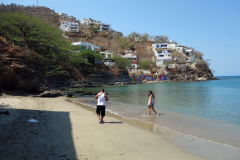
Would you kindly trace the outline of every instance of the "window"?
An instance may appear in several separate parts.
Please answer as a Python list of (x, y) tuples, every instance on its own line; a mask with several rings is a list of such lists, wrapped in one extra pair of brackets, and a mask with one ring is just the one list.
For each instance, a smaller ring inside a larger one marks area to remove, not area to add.
[(161, 47), (167, 47), (167, 45), (161, 45)]
[(64, 26), (67, 27), (67, 25)]
[(168, 57), (171, 57), (171, 55), (168, 55)]
[(78, 25), (73, 25), (76, 26)]
[(64, 24), (64, 23), (65, 22), (61, 23)]
[(156, 45), (156, 48), (159, 48), (159, 45)]
[(160, 57), (164, 57), (164, 55), (159, 55)]

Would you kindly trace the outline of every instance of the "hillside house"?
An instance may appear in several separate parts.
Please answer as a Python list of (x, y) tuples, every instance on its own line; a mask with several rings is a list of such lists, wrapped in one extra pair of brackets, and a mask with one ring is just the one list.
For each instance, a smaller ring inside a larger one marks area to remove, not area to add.
[[(128, 53), (126, 54), (121, 56), (121, 57), (130, 59), (132, 63), (131, 65), (132, 65), (134, 69), (136, 69), (140, 66), (137, 64), (137, 55), (135, 53), (131, 52), (132, 53)], [(127, 51), (131, 51), (133, 50), (129, 50)]]
[(114, 65), (117, 63), (113, 62), (112, 57), (113, 59), (113, 52), (106, 51), (104, 52), (98, 52), (104, 57), (103, 61), (104, 59), (104, 64), (109, 66)]
[(86, 26), (99, 25), (100, 26), (100, 30), (98, 31), (109, 31), (111, 25), (103, 23), (101, 23), (101, 21), (94, 20), (90, 18), (88, 19), (86, 19), (82, 18), (81, 20), (81, 24)]
[(148, 41), (159, 42), (161, 40), (162, 36), (153, 36), (149, 38), (148, 37)]
[(69, 15), (62, 12), (59, 12), (58, 14), (60, 19), (66, 19), (75, 21), (76, 19), (76, 17), (72, 16), (67, 16)]
[(128, 53), (128, 54), (123, 55), (120, 57), (131, 59), (132, 61), (136, 61), (137, 59), (137, 55), (132, 53)]
[(79, 32), (79, 24), (77, 23), (66, 21), (62, 21), (60, 26), (60, 30), (62, 30), (64, 32)]
[(161, 67), (163, 65), (163, 61), (170, 61), (172, 60), (172, 56), (171, 49), (168, 43), (156, 43), (152, 44), (152, 49), (156, 58), (156, 65), (157, 67)]
[(131, 50), (125, 50), (124, 53), (126, 54), (130, 54), (134, 52)]
[(81, 46), (81, 51), (85, 49), (89, 49), (95, 52), (96, 54), (96, 50), (100, 48), (99, 47), (94, 45), (94, 44), (82, 42), (73, 42), (71, 43), (72, 45)]

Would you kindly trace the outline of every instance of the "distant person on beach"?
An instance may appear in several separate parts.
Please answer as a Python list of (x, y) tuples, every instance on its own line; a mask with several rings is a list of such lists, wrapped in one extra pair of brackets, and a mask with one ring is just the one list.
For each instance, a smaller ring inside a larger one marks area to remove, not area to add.
[(155, 111), (154, 107), (155, 99), (153, 92), (152, 94), (152, 91), (149, 91), (148, 94), (149, 94), (148, 107), (149, 111), (149, 115), (151, 115), (151, 108), (155, 113), (157, 115), (159, 114)]
[(49, 90), (53, 90), (53, 89), (49, 84), (48, 88)]
[(97, 105), (97, 107), (96, 112), (99, 119), (99, 123), (104, 123), (103, 119), (105, 115), (105, 102), (108, 101), (108, 97), (107, 96), (104, 92), (104, 89), (101, 89), (99, 93), (95, 96), (95, 100), (96, 99), (98, 100)]

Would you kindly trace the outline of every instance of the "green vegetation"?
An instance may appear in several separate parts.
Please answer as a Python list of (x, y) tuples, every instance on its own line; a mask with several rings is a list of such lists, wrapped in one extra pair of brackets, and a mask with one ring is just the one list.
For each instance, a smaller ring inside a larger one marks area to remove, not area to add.
[(136, 32), (131, 32), (128, 36), (128, 37), (131, 41), (135, 41), (135, 37), (140, 37), (140, 34)]
[(9, 40), (12, 40), (16, 45), (21, 44), (22, 47), (26, 47), (30, 50), (34, 50), (35, 51), (39, 54), (43, 54), (51, 52), (52, 53), (61, 54), (59, 53), (68, 51), (70, 44), (70, 43), (66, 41), (65, 40), (62, 36), (62, 32), (61, 32), (55, 27), (47, 23), (44, 23), (42, 20), (30, 15), (17, 12), (9, 13), (5, 13), (1, 12), (0, 15), (0, 26), (1, 28), (0, 33), (1, 35)]
[(89, 29), (91, 33), (91, 35), (94, 33), (98, 33), (98, 30), (100, 30), (100, 25), (93, 25), (89, 27)]
[(140, 68), (145, 69), (143, 70), (148, 70), (149, 68), (149, 60), (147, 59), (142, 59), (144, 60), (140, 60)]
[(6, 13), (0, 12), (0, 36), (4, 37), (10, 42), (14, 44), (24, 48), (30, 52), (28, 53), (34, 54), (40, 63), (44, 66), (43, 69), (45, 70), (46, 76), (51, 77), (55, 77), (68, 75), (67, 72), (69, 69), (73, 69), (75, 68), (89, 71), (94, 69), (95, 65), (95, 60), (101, 60), (101, 54), (95, 53), (91, 50), (85, 50), (78, 52), (83, 49), (79, 46), (72, 46), (70, 42), (66, 41), (64, 37), (62, 37), (62, 32), (57, 28), (49, 24), (44, 22), (40, 19), (28, 14), (18, 13), (20, 12)]
[(127, 47), (128, 47), (129, 43), (129, 39), (124, 37), (121, 37), (117, 39), (118, 46), (119, 45), (122, 49), (122, 50)]
[[(0, 36), (5, 37), (9, 43), (25, 48), (27, 52), (33, 54), (39, 62), (44, 66), (43, 68), (47, 77), (56, 77), (69, 75), (69, 70), (86, 71), (92, 71), (87, 75), (92, 78), (96, 75), (96, 66), (95, 62), (102, 60), (101, 54), (95, 53), (91, 50), (83, 50), (83, 48), (79, 46), (74, 46), (62, 36), (63, 33), (57, 27), (49, 23), (46, 23), (45, 19), (49, 19), (49, 17), (42, 19), (37, 18), (27, 12), (24, 13), (16, 12), (9, 13), (5, 12), (0, 12)], [(137, 57), (140, 63), (140, 68), (147, 70), (152, 67), (152, 58), (154, 54), (151, 49), (151, 42), (147, 41), (151, 37), (148, 33), (141, 34), (134, 32), (130, 33), (127, 37), (123, 37), (123, 33), (112, 30), (105, 32), (98, 32), (101, 26), (97, 25), (91, 26), (79, 26), (81, 31), (77, 33), (66, 32), (65, 35), (75, 34), (75, 40), (92, 43), (96, 45), (101, 46), (99, 51), (109, 51), (121, 53), (126, 49), (134, 49), (137, 53)], [(124, 70), (132, 67), (131, 60), (120, 57), (115, 55), (113, 60), (116, 64), (116, 68), (120, 70)], [(196, 59), (196, 63), (199, 64), (209, 65), (207, 61), (203, 60), (203, 53), (194, 50), (194, 52)], [(172, 55), (174, 58), (178, 58), (178, 64), (186, 64), (184, 55), (176, 51), (172, 51)], [(168, 42), (168, 37), (166, 36), (157, 36), (159, 42)], [(140, 37), (139, 42), (135, 42), (135, 37)], [(172, 64), (172, 62), (163, 62), (166, 65)], [(56, 24), (58, 19), (53, 19)], [(56, 14), (50, 15), (55, 18)]]
[(56, 68), (55, 68), (52, 70), (46, 72), (46, 76), (59, 76), (66, 75), (66, 71), (60, 70), (62, 69), (58, 67)]
[(125, 67), (132, 68), (131, 61), (130, 59), (119, 57), (121, 56), (115, 56), (114, 58), (113, 56), (113, 60), (116, 64), (116, 67), (119, 69), (125, 70), (127, 68)]
[(87, 50), (83, 50), (83, 51), (71, 54), (71, 56), (70, 60), (71, 64), (75, 66), (75, 67), (79, 69), (82, 68), (88, 70), (92, 70), (94, 68), (95, 64), (95, 60), (101, 60), (102, 58), (100, 54), (96, 53), (91, 50), (85, 49)]

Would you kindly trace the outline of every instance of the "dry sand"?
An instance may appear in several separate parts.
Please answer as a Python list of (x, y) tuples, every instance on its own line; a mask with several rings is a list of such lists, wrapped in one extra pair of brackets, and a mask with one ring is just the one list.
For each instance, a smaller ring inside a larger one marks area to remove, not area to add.
[[(120, 119), (115, 117), (108, 112), (105, 121), (109, 123), (99, 124), (94, 109), (90, 109), (68, 101), (66, 97), (52, 98), (39, 98), (12, 96), (4, 96), (0, 98), (0, 111), (9, 111), (11, 115), (0, 115), (0, 159), (3, 160), (39, 160), (47, 159), (51, 160), (62, 159), (77, 160), (112, 160), (116, 159), (139, 160), (197, 160), (202, 158), (187, 153), (177, 146), (166, 140), (160, 136), (125, 122)], [(31, 123), (27, 121), (30, 119), (35, 119), (40, 123)]]

